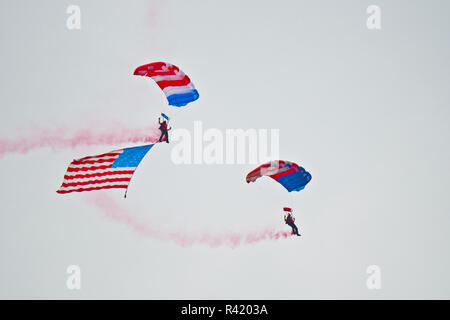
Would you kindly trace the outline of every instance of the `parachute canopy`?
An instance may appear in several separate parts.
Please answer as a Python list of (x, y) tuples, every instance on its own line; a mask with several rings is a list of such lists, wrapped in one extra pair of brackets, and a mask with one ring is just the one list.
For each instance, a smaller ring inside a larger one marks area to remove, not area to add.
[(303, 189), (308, 184), (312, 177), (305, 169), (299, 166), (293, 162), (281, 160), (273, 161), (261, 165), (246, 175), (246, 179), (247, 183), (254, 182), (259, 178), (263, 176), (268, 176), (278, 182), (290, 192), (295, 191), (299, 191)]
[(167, 98), (169, 105), (180, 107), (185, 106), (189, 103), (199, 99), (199, 94), (188, 76), (176, 66), (165, 62), (156, 62), (140, 66), (134, 71), (134, 75), (145, 76), (153, 79), (163, 91)]

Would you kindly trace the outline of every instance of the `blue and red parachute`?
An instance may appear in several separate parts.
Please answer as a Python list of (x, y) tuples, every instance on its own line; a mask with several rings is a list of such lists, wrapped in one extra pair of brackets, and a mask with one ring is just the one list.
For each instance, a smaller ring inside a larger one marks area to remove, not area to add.
[(282, 185), (289, 192), (302, 190), (308, 184), (312, 177), (310, 173), (308, 172), (302, 167), (293, 162), (281, 160), (275, 160), (261, 165), (246, 175), (246, 179), (247, 183), (254, 182), (260, 177), (267, 176), (273, 179)]

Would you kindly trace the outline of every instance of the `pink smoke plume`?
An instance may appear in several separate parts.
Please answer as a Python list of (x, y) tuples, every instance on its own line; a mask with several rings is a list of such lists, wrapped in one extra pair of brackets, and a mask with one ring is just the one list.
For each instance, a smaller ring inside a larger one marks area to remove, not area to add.
[(88, 128), (75, 131), (62, 128), (50, 130), (46, 129), (32, 129), (29, 135), (15, 138), (6, 139), (0, 138), (0, 157), (8, 153), (19, 153), (23, 154), (35, 149), (47, 147), (54, 148), (74, 148), (80, 146), (103, 145), (115, 145), (127, 143), (153, 143), (157, 142), (160, 136), (160, 131), (154, 127), (150, 127), (138, 129), (131, 129), (124, 126), (116, 124), (112, 129), (106, 130), (101, 130)]
[(152, 227), (140, 220), (126, 209), (117, 204), (113, 199), (104, 193), (90, 193), (87, 198), (88, 202), (92, 204), (109, 218), (124, 224), (133, 230), (149, 237), (163, 241), (171, 241), (184, 247), (196, 244), (203, 244), (212, 247), (218, 247), (223, 245), (227, 245), (234, 248), (240, 245), (255, 243), (266, 240), (276, 240), (282, 238), (287, 238), (291, 236), (291, 233), (286, 231), (276, 231), (268, 229), (257, 232), (240, 233), (234, 232), (225, 233), (217, 235), (212, 235), (206, 232), (197, 235), (171, 232), (166, 232), (156, 227)]

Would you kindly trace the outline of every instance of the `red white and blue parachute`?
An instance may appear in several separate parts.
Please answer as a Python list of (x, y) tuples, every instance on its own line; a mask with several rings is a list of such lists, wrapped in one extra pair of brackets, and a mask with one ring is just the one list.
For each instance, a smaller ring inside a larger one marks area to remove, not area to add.
[(180, 107), (185, 106), (189, 103), (199, 99), (199, 94), (194, 85), (188, 76), (176, 66), (166, 62), (155, 62), (140, 66), (134, 71), (134, 75), (145, 76), (153, 79), (163, 91), (167, 98), (169, 105)]
[(261, 165), (246, 175), (246, 179), (247, 183), (254, 182), (259, 178), (267, 175), (285, 187), (289, 192), (302, 190), (308, 184), (312, 177), (310, 173), (306, 171), (303, 167), (298, 166), (296, 163), (288, 161), (279, 160), (273, 161)]

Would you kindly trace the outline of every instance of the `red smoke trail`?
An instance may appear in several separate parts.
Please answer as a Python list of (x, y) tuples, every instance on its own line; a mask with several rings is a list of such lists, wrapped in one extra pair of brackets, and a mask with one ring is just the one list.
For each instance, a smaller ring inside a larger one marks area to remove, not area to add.
[(290, 236), (290, 232), (284, 231), (276, 231), (269, 229), (257, 232), (249, 232), (245, 234), (234, 232), (225, 233), (217, 235), (212, 235), (206, 232), (197, 235), (180, 233), (165, 232), (158, 228), (152, 228), (146, 222), (141, 221), (127, 210), (115, 202), (112, 198), (101, 192), (88, 194), (88, 201), (95, 206), (107, 216), (126, 225), (133, 230), (149, 237), (163, 241), (171, 241), (184, 247), (196, 244), (203, 244), (212, 247), (217, 247), (223, 245), (227, 245), (234, 248), (240, 245), (255, 243), (266, 240), (276, 240), (282, 238), (286, 238)]
[(33, 129), (29, 135), (10, 139), (4, 139), (0, 138), (0, 157), (8, 153), (26, 153), (34, 149), (47, 147), (56, 148), (74, 148), (79, 146), (102, 145), (115, 145), (127, 143), (155, 143), (159, 139), (160, 131), (156, 128), (150, 127), (139, 129), (133, 129), (127, 128), (121, 125), (116, 125), (111, 129), (102, 131), (90, 128), (71, 131), (63, 128), (50, 130), (40, 129)]

